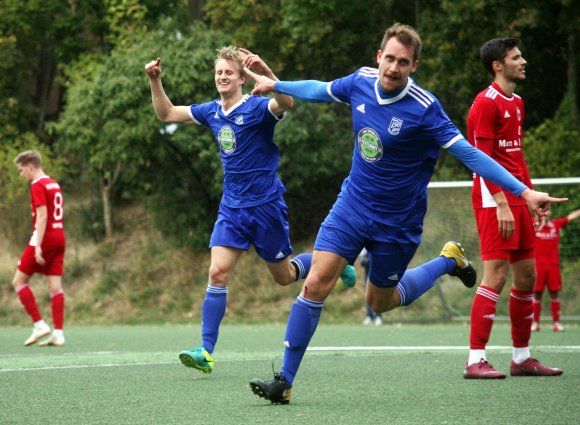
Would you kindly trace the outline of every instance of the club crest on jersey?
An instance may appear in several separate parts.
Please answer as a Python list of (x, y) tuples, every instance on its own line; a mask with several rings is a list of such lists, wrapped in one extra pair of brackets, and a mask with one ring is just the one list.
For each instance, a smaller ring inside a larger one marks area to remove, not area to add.
[(516, 109), (517, 118), (519, 122), (520, 121), (522, 120), (521, 117), (521, 112), (518, 106)]
[(218, 138), (218, 143), (220, 147), (224, 153), (229, 154), (234, 152), (236, 148), (236, 139), (234, 131), (231, 127), (227, 125), (219, 129), (217, 140)]
[(238, 125), (242, 125), (244, 124), (243, 120), (243, 116), (242, 115), (238, 115), (235, 119), (235, 124)]
[(378, 133), (374, 129), (368, 128), (364, 128), (359, 131), (357, 138), (357, 141), (360, 153), (363, 159), (368, 162), (375, 162), (381, 159), (383, 152), (383, 147)]
[(398, 135), (400, 132), (403, 122), (403, 120), (393, 117), (391, 120), (388, 130), (388, 132), (392, 135)]

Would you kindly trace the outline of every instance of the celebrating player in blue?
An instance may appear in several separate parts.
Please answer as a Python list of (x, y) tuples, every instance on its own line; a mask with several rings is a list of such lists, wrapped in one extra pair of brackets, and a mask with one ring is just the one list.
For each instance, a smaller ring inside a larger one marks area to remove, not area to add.
[[(213, 351), (218, 338), (219, 327), (226, 310), (228, 288), (227, 284), (242, 253), (253, 243), (258, 255), (266, 261), (268, 269), (278, 284), (285, 286), (295, 281), (306, 277), (310, 269), (312, 253), (303, 253), (289, 260), (293, 249), (290, 243), (287, 207), (283, 197), (285, 187), (277, 175), (279, 156), (278, 148), (273, 139), (275, 125), (286, 116), (286, 111), (292, 107), (293, 101), (289, 95), (275, 94), (272, 98), (244, 95), (242, 89), (246, 81), (244, 67), (251, 68), (275, 80), (275, 75), (260, 57), (246, 50), (228, 46), (219, 50), (215, 62), (215, 84), (221, 98), (203, 104), (186, 106), (174, 106), (165, 93), (161, 81), (160, 58), (145, 65), (145, 71), (150, 79), (153, 107), (160, 121), (204, 125), (210, 126), (220, 150), (224, 172), (224, 188), (216, 222), (210, 239), (211, 257), (208, 286), (202, 308), (202, 342), (200, 347), (181, 352), (179, 358), (185, 366), (195, 368), (204, 373), (211, 373), (214, 367)], [(346, 286), (354, 286), (356, 278), (354, 268), (350, 265), (342, 270), (342, 278)]]
[(459, 277), (466, 286), (472, 287), (476, 280), (475, 271), (458, 243), (448, 241), (439, 257), (412, 270), (406, 270), (420, 242), (423, 222), (427, 206), (427, 185), (433, 173), (440, 148), (446, 149), (470, 168), (525, 199), (533, 213), (540, 216), (546, 214), (550, 203), (560, 200), (527, 188), (489, 157), (472, 147), (449, 119), (436, 98), (413, 81), (409, 75), (418, 68), (421, 46), (420, 37), (412, 27), (396, 24), (387, 29), (377, 55), (378, 69), (363, 67), (352, 74), (328, 83), (316, 81), (280, 82), (247, 71), (257, 84), (252, 93), (270, 93), (287, 94), (309, 102), (342, 102), (350, 105), (354, 130), (354, 150), (351, 170), (331, 211), (321, 226), (315, 243), (311, 270), (290, 312), (284, 342), (285, 348), (281, 371), (268, 381), (255, 379), (250, 382), (252, 392), (274, 403), (289, 404), (293, 382), (307, 347), (316, 329), (324, 303), (344, 266), (354, 261), (364, 246), (368, 250), (371, 265), (365, 300), (376, 313), (410, 304), (433, 286), (436, 279), (446, 273)]

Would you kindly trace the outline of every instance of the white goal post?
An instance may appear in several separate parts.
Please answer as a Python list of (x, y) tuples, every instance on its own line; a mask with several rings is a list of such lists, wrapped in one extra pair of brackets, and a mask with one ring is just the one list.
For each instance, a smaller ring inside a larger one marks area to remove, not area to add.
[[(534, 186), (545, 185), (555, 185), (580, 184), (580, 177), (566, 177), (562, 178), (544, 178), (532, 179), (532, 183)], [(428, 188), (447, 188), (472, 187), (474, 181), (471, 180), (467, 181), (454, 181), (432, 182), (428, 183)]]
[[(428, 210), (424, 221), (422, 241), (410, 267), (414, 267), (438, 256), (444, 243), (449, 240), (454, 240), (462, 244), (469, 259), (473, 262), (478, 274), (477, 285), (481, 282), (482, 265), (479, 250), (479, 239), (472, 210), (471, 195), (472, 181), (441, 181), (428, 184)], [(580, 219), (563, 229), (560, 247), (563, 288), (561, 295), (562, 307), (562, 315), (577, 316), (580, 312), (580, 308), (576, 302), (576, 289), (580, 283)], [(453, 318), (468, 316), (474, 291), (466, 290), (456, 278), (444, 276), (437, 285), (435, 291), (430, 291), (417, 304), (420, 309), (431, 311), (434, 316)], [(565, 177), (561, 178), (544, 178), (532, 179), (535, 188), (557, 197), (570, 197), (570, 201), (562, 204), (554, 204), (552, 208), (555, 218), (563, 216), (580, 207), (578, 196), (580, 192), (580, 177)], [(498, 315), (507, 316), (507, 303), (502, 301), (498, 305)], [(506, 297), (507, 290), (502, 292), (502, 299)]]

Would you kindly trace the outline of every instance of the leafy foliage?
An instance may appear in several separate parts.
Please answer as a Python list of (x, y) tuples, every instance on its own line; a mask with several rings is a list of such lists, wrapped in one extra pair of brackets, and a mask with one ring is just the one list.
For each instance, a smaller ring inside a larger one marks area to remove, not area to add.
[[(577, 107), (572, 103), (572, 96), (566, 96), (553, 118), (548, 119), (525, 135), (526, 157), (535, 159), (532, 161), (528, 161), (531, 175), (535, 177), (577, 177), (580, 169), (580, 151), (577, 144), (580, 139), (580, 124), (574, 118), (573, 109)], [(580, 188), (576, 185), (552, 187), (539, 186), (536, 190), (547, 191), (553, 196), (570, 198), (570, 202), (552, 205), (552, 217), (563, 217), (573, 210), (579, 208)], [(561, 240), (561, 256), (576, 257), (580, 249), (580, 240), (576, 238), (563, 238)], [(577, 232), (580, 228), (577, 222), (573, 222), (563, 233), (570, 233)]]
[(143, 70), (144, 63), (161, 56), (164, 70), (163, 79), (167, 91), (175, 104), (191, 104), (192, 86), (200, 103), (214, 97), (215, 90), (212, 69), (215, 50), (227, 42), (224, 35), (208, 31), (202, 24), (194, 26), (186, 32), (181, 32), (172, 20), (167, 20), (158, 32), (145, 34), (137, 44), (117, 49), (100, 64), (89, 58), (68, 73), (71, 77), (65, 110), (60, 120), (52, 127), (59, 139), (59, 147), (79, 165), (79, 177), (95, 180), (108, 180), (116, 168), (121, 170), (115, 188), (116, 199), (136, 200), (151, 195), (151, 206), (161, 214), (165, 213), (168, 233), (182, 234), (192, 221), (207, 229), (207, 206), (219, 200), (220, 187), (211, 180), (218, 177), (219, 160), (210, 133), (182, 125), (173, 134), (157, 120), (152, 108), (148, 80)]
[(65, 173), (66, 165), (63, 158), (58, 158), (53, 155), (49, 148), (39, 142), (33, 134), (28, 133), (21, 136), (19, 141), (11, 143), (3, 143), (0, 153), (0, 217), (2, 217), (2, 234), (18, 251), (23, 248), (31, 234), (31, 221), (22, 218), (30, 216), (29, 185), (19, 174), (18, 170), (13, 161), (20, 152), (33, 149), (38, 150), (43, 158), (43, 170), (62, 184), (61, 179)]
[[(246, 47), (261, 55), (282, 79), (308, 79), (332, 80), (364, 65), (374, 66), (376, 53), (385, 28), (396, 21), (416, 26), (423, 38), (424, 55), (415, 79), (439, 98), (453, 121), (464, 130), (467, 112), (475, 94), (490, 82), (478, 60), (479, 45), (488, 38), (503, 36), (522, 37), (522, 49), (528, 62), (528, 80), (517, 88), (526, 101), (526, 128), (535, 127), (527, 136), (544, 140), (548, 133), (575, 140), (560, 121), (546, 121), (560, 103), (567, 88), (567, 40), (578, 26), (579, 10), (570, 0), (542, 1), (477, 0), (405, 2), (398, 0), (357, 2), (292, 0), (261, 2), (250, 0), (207, 0), (205, 9), (206, 27), (200, 23), (190, 26), (186, 21), (189, 2), (170, 0), (142, 0), (32, 1), (0, 0), (0, 72), (11, 77), (0, 80), (0, 137), (2, 145), (32, 141), (68, 158), (73, 178), (111, 187), (112, 200), (145, 203), (156, 213), (157, 224), (182, 244), (204, 246), (221, 195), (222, 171), (217, 148), (208, 129), (189, 126), (167, 127), (155, 120), (143, 64), (159, 56), (164, 68), (163, 79), (167, 93), (175, 104), (201, 103), (216, 97), (211, 70), (215, 49), (227, 43)], [(312, 235), (331, 204), (346, 173), (352, 151), (350, 113), (341, 105), (310, 105), (298, 102), (286, 121), (280, 124), (275, 136), (281, 150), (280, 173), (286, 186), (293, 232), (297, 237)], [(561, 149), (539, 153), (551, 163), (536, 171), (534, 159), (530, 163), (531, 173), (562, 175), (555, 163), (562, 163), (569, 170), (577, 169), (577, 163)], [(437, 167), (436, 178), (469, 178), (469, 174), (457, 160), (449, 160), (443, 152)], [(47, 93), (58, 93), (59, 86), (66, 95), (65, 103)], [(43, 125), (45, 116), (48, 121), (59, 119), (56, 124)]]

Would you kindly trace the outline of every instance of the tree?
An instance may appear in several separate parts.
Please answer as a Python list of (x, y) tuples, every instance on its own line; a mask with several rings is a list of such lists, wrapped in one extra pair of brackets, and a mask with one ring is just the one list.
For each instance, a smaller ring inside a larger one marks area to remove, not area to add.
[[(425, 52), (421, 67), (419, 82), (434, 93), (441, 101), (450, 117), (460, 129), (465, 130), (467, 113), (475, 94), (491, 83), (491, 77), (484, 70), (479, 59), (479, 47), (487, 40), (498, 37), (514, 37), (522, 39), (520, 45), (528, 64), (526, 81), (518, 85), (517, 91), (526, 101), (526, 130), (540, 124), (557, 109), (566, 91), (566, 67), (560, 64), (566, 63), (566, 27), (559, 24), (560, 14), (564, 13), (566, 1), (558, 2), (493, 0), (489, 1), (472, 0), (461, 2), (445, 1), (424, 5), (421, 17), (421, 30)], [(448, 161), (445, 152), (438, 164), (436, 174), (440, 178), (469, 174), (458, 161)]]
[(321, 2), (306, 2), (299, 0), (256, 2), (252, 0), (207, 0), (206, 14), (210, 27), (231, 34), (235, 43), (252, 49), (262, 56), (270, 58), (272, 66), (286, 79), (315, 78), (321, 80), (329, 80), (353, 71), (360, 66), (376, 66), (376, 53), (385, 30), (392, 22), (399, 21), (412, 24), (415, 19), (415, 5), (407, 2), (396, 0), (356, 2), (346, 2), (338, 0), (329, 0)]
[(45, 145), (41, 144), (33, 133), (27, 133), (20, 136), (18, 142), (4, 142), (0, 151), (0, 217), (2, 217), (2, 236), (8, 240), (15, 247), (20, 250), (30, 237), (31, 233), (31, 222), (27, 213), (30, 207), (29, 186), (23, 178), (19, 176), (18, 170), (13, 161), (18, 154), (26, 150), (38, 150), (43, 158), (43, 169), (52, 177), (59, 181), (65, 173), (65, 162), (63, 158), (56, 157)]
[(153, 180), (174, 171), (174, 164), (159, 164), (159, 158), (171, 158), (171, 150), (179, 150), (182, 129), (173, 134), (165, 130), (165, 126), (157, 120), (152, 109), (148, 81), (143, 69), (145, 63), (156, 57), (163, 57), (169, 71), (164, 74), (164, 82), (175, 103), (184, 104), (191, 95), (191, 85), (186, 82), (193, 81), (199, 95), (209, 99), (215, 90), (211, 70), (215, 49), (224, 44), (224, 35), (209, 32), (201, 25), (193, 26), (190, 33), (181, 33), (172, 21), (167, 21), (158, 32), (143, 34), (139, 43), (115, 49), (110, 56), (98, 62), (90, 56), (69, 71), (68, 93), (65, 108), (60, 120), (53, 127), (60, 149), (72, 156), (74, 162), (83, 167), (83, 175), (95, 180), (100, 190), (103, 205), (106, 235), (110, 237), (113, 233), (112, 205), (115, 191), (119, 198), (134, 199), (152, 190)]

